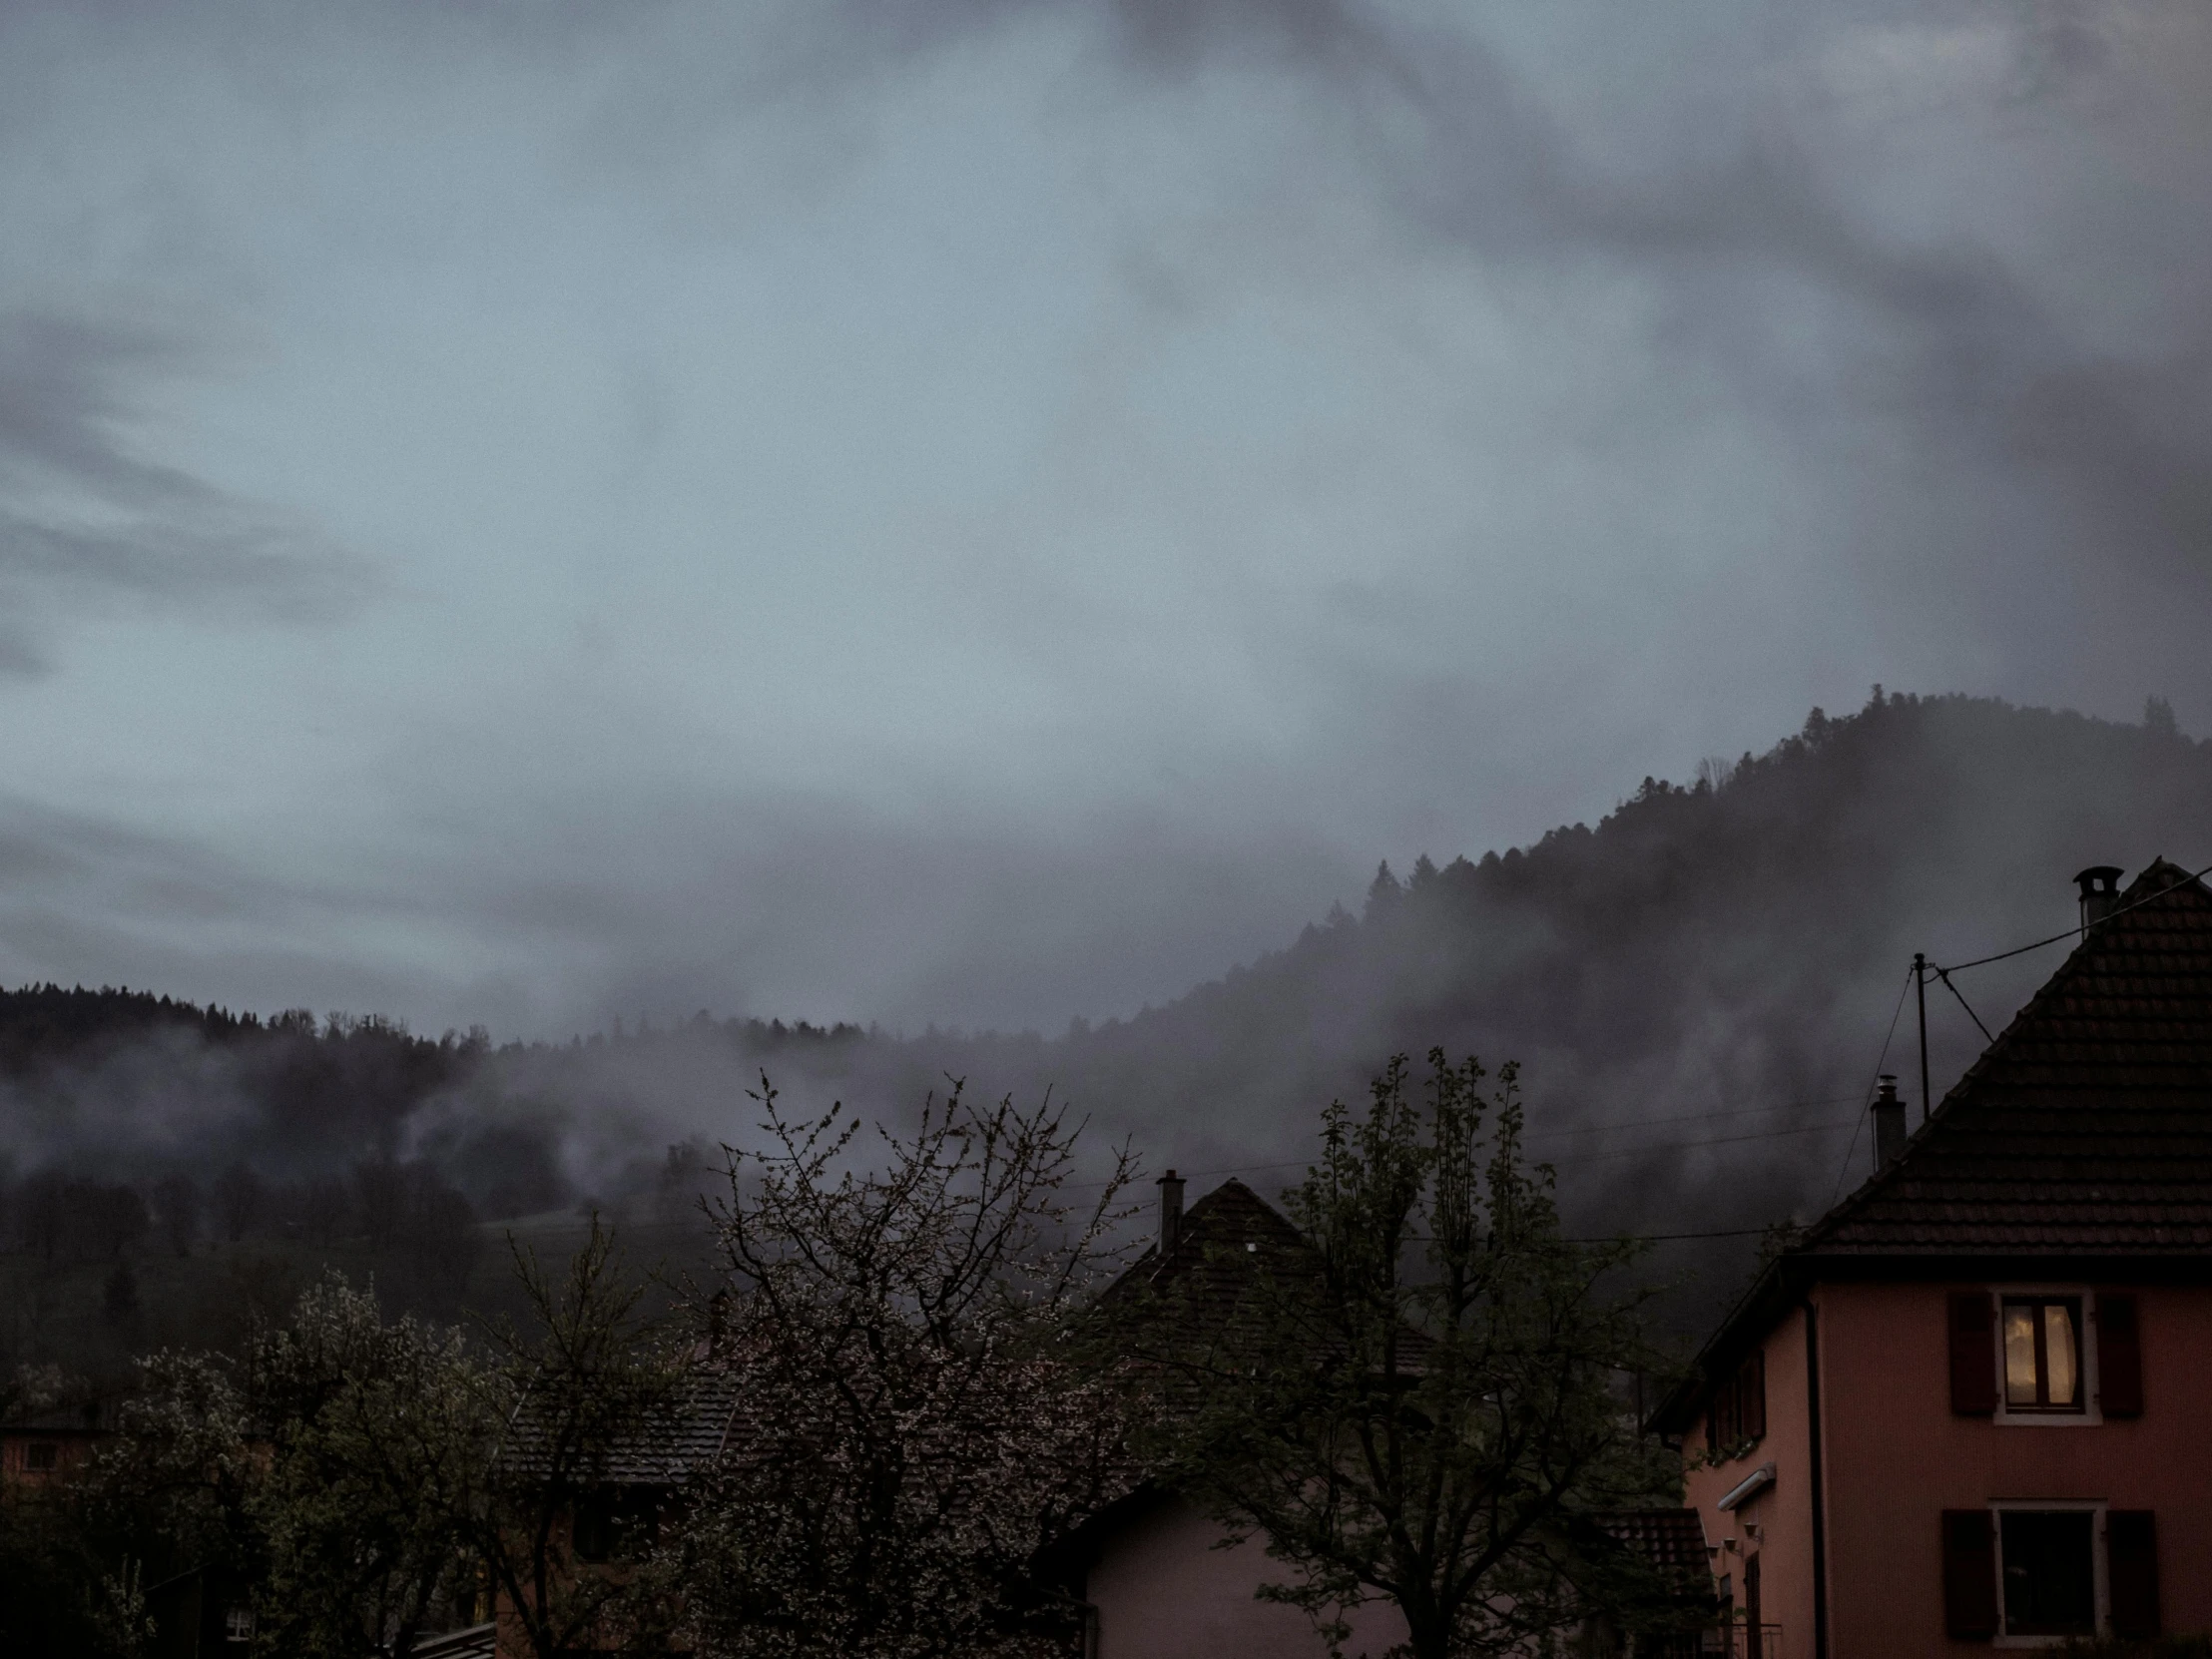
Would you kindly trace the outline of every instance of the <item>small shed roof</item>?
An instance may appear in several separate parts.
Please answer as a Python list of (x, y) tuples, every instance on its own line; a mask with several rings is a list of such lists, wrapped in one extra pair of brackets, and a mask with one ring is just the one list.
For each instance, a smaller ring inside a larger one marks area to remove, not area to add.
[(1705, 1574), (1711, 1570), (1700, 1514), (1693, 1508), (1677, 1507), (1663, 1509), (1602, 1511), (1591, 1517), (1605, 1533), (1643, 1556), (1662, 1571)]

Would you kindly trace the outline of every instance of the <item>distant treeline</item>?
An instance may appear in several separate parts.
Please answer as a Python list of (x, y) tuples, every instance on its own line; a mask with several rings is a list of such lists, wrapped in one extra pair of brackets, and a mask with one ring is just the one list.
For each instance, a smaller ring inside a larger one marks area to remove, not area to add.
[[(865, 1042), (860, 1026), (708, 1016), (656, 1027), (648, 1020), (556, 1044), (511, 1042), (495, 1050), (484, 1027), (424, 1038), (394, 1019), (290, 1009), (266, 1018), (127, 989), (47, 984), (0, 991), (0, 1195), (46, 1193), (79, 1177), (125, 1174), (173, 1248), (207, 1234), (232, 1241), (260, 1235), (324, 1239), (350, 1232), (378, 1233), (390, 1205), (370, 1195), (382, 1185), (451, 1193), (455, 1182), (477, 1212), (495, 1220), (565, 1205), (580, 1195), (562, 1170), (545, 1104), (510, 1086), (518, 1066), (558, 1070), (568, 1057), (621, 1055), (676, 1040), (711, 1042), (754, 1060)], [(28, 1198), (18, 1195), (0, 1235), (27, 1249)], [(53, 1228), (41, 1228), (35, 1248), (47, 1256), (64, 1247)], [(419, 1117), (431, 1104), (450, 1109), (428, 1130)]]
[[(55, 1255), (175, 1251), (179, 1239), (355, 1240), (394, 1260), (408, 1239), (458, 1239), (466, 1224), (595, 1205), (650, 1219), (678, 1212), (717, 1142), (750, 1132), (745, 1090), (764, 1072), (806, 1106), (840, 1098), (892, 1117), (960, 1076), (976, 1096), (1069, 1099), (1107, 1139), (1129, 1134), (1153, 1166), (1269, 1173), (1309, 1153), (1313, 1113), (1333, 1096), (1353, 1098), (1388, 1054), (1432, 1043), (1529, 1066), (1531, 1152), (1559, 1165), (1562, 1200), (1576, 1225), (1656, 1232), (1749, 1228), (1820, 1207), (1863, 1176), (1865, 1144), (1851, 1144), (1877, 1065), (1911, 1074), (1911, 1025), (1891, 1027), (1913, 951), (1950, 962), (2053, 932), (2071, 917), (2071, 873), (2085, 864), (2212, 861), (2212, 748), (2188, 740), (2156, 699), (2134, 725), (1965, 697), (1889, 696), (1879, 689), (1855, 714), (1812, 717), (1766, 753), (1699, 762), (1687, 784), (1648, 778), (1596, 824), (1558, 827), (1525, 847), (1382, 867), (1356, 912), (1341, 905), (1281, 949), (1131, 1018), (1073, 1019), (1064, 1033), (886, 1033), (863, 1027), (692, 1016), (555, 1042), (495, 1044), (482, 1029), (426, 1039), (387, 1019), (236, 1014), (137, 992), (39, 986), (0, 995), (0, 1152), (10, 1248)], [(1970, 975), (1961, 988), (1993, 1026), (2056, 964), (2049, 952)], [(1965, 1014), (1932, 990), (1932, 1067), (1938, 1090), (1981, 1046)], [(1733, 1279), (1726, 1243), (1707, 1256), (1714, 1285)], [(56, 1209), (56, 1181), (81, 1191)]]

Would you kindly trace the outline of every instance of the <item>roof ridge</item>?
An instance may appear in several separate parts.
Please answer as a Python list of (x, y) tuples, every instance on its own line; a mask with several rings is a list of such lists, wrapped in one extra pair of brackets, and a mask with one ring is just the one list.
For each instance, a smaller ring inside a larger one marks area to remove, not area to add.
[[(2088, 924), (2082, 938), (1974, 1060), (1890, 1161), (1806, 1228), (1804, 1236), (1784, 1254), (1808, 1254), (1890, 1188), (1912, 1178), (1912, 1161), (1944, 1135), (1953, 1119), (1974, 1104), (1977, 1089), (2012, 1056), (2012, 1052), (2097, 965), (2099, 957), (2109, 956), (2144, 929), (2141, 921), (2167, 907), (2212, 909), (2212, 893), (2198, 876), (2160, 855), (2152, 858), (2122, 892), (2114, 915)], [(2142, 892), (2155, 876), (2165, 881), (2162, 891)]]
[(1307, 1237), (1286, 1215), (1244, 1182), (1231, 1176), (1191, 1203), (1184, 1212), (1176, 1242), (1163, 1259), (1157, 1238), (1098, 1295), (1101, 1304), (1125, 1293), (1125, 1287), (1154, 1283), (1162, 1274), (1188, 1272), (1206, 1261), (1203, 1249), (1192, 1249), (1194, 1240), (1202, 1247), (1209, 1232), (1235, 1226), (1240, 1217), (1247, 1222), (1257, 1222), (1275, 1243), (1307, 1247)]

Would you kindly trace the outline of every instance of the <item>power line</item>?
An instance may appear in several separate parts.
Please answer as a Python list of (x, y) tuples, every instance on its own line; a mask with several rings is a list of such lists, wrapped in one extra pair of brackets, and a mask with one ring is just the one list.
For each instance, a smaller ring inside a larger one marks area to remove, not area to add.
[[(1919, 965), (1917, 961), (1908, 971), (1876, 1065), (1874, 1078), (1870, 1081), (1865, 1099), (1870, 1107), (1880, 1081), (1898, 1021), (1901, 1016), (1906, 993), (1917, 980)], [(1867, 1113), (1863, 1110), (1857, 1117), (1854, 1135), (1842, 1162), (1832, 1195), (1832, 1206), (1841, 1193)]]
[[(2077, 926), (2059, 933), (2001, 952), (1942, 968), (1933, 968), (1938, 975), (1997, 962), (2041, 948), (2068, 938), (2079, 938), (2084, 930)], [(2117, 907), (2097, 919), (2099, 923), (2147, 904), (2201, 878), (2212, 871), (2211, 863), (2181, 879), (2131, 902)]]
[(1980, 1031), (1986, 1041), (1993, 1042), (1994, 1038), (1987, 1027), (1979, 1018), (1949, 977), (1949, 971), (1941, 968), (1935, 968), (1935, 972)]
[(1529, 1140), (1556, 1138), (1572, 1135), (1607, 1133), (1618, 1130), (1766, 1114), (1793, 1109), (1839, 1104), (1857, 1098), (1853, 1096), (1838, 1096), (1661, 1118), (1641, 1119), (1612, 1124), (1604, 1124), (1532, 1131), (1523, 1138)]
[(1542, 1162), (1587, 1163), (1619, 1158), (1750, 1142), (1843, 1128), (1847, 1122), (1856, 1123), (1861, 1120), (1856, 1116), (1850, 1120), (1833, 1120), (1741, 1135), (1679, 1142), (1663, 1142), (1577, 1155), (1561, 1160), (1541, 1160)]
[[(1780, 1111), (1837, 1104), (1857, 1097), (1839, 1096), (1634, 1121), (1531, 1132), (1523, 1137), (1526, 1142), (1574, 1135), (1607, 1133), (1668, 1125), (1768, 1114)], [(1641, 1146), (1586, 1153), (1571, 1153), (1563, 1157), (1538, 1161), (1575, 1164), (1621, 1157), (1780, 1137), (1842, 1126), (1842, 1119), (1744, 1135), (1694, 1140), (1651, 1143)], [(1181, 1172), (1184, 1180), (1309, 1168), (1318, 1161), (1312, 1157), (1267, 1164), (1230, 1166)], [(1103, 1188), (1103, 1181), (1066, 1183), (1070, 1191)]]

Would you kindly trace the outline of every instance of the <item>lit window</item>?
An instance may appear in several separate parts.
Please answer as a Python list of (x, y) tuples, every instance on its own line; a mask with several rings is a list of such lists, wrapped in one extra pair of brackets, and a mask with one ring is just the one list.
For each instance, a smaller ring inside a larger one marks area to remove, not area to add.
[(2094, 1562), (2094, 1513), (2082, 1509), (2053, 1511), (2005, 1510), (1999, 1516), (2004, 1634), (2014, 1636), (2093, 1635), (2096, 1625)]
[(255, 1629), (255, 1615), (250, 1606), (233, 1606), (227, 1609), (225, 1617), (225, 1640), (230, 1643), (247, 1643), (252, 1641)]
[(2002, 1310), (2002, 1340), (2006, 1409), (2013, 1411), (2082, 1411), (2084, 1404), (2080, 1371), (2081, 1304), (2078, 1298), (2048, 1299), (2005, 1299)]
[(56, 1442), (38, 1441), (25, 1444), (23, 1466), (27, 1471), (50, 1472), (57, 1467), (58, 1447)]

